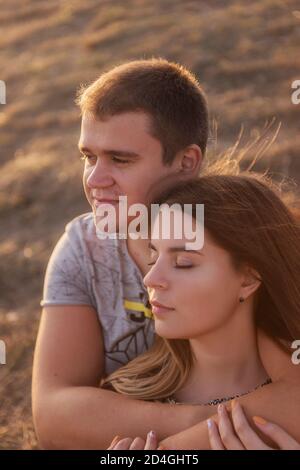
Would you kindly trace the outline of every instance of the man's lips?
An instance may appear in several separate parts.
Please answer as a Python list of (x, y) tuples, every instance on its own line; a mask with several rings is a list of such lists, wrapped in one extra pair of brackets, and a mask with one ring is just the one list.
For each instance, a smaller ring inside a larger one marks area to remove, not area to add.
[(92, 198), (92, 200), (95, 206), (98, 206), (102, 204), (110, 204), (114, 205), (118, 203), (119, 202), (118, 199), (112, 199), (96, 198)]

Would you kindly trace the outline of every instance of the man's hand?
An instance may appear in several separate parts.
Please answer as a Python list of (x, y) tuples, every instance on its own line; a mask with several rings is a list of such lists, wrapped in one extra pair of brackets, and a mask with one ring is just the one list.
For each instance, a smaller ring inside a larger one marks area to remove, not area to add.
[[(211, 449), (216, 450), (275, 450), (260, 439), (255, 431), (251, 428), (240, 404), (234, 400), (231, 416), (233, 421), (230, 420), (226, 407), (222, 405), (218, 407), (218, 424), (212, 419), (207, 420), (209, 438)], [(259, 417), (254, 417), (253, 420), (259, 430), (266, 436), (272, 439), (279, 449), (284, 450), (300, 450), (300, 445), (295, 440), (280, 427)]]

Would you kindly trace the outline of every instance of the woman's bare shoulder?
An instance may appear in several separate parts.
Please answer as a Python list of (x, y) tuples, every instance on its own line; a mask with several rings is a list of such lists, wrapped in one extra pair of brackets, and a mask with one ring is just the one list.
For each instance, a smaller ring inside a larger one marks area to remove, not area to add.
[(266, 335), (263, 331), (259, 329), (257, 334), (258, 348), (261, 359), (266, 371), (272, 380), (274, 382), (280, 380), (290, 380), (294, 382), (298, 382), (300, 387), (300, 364), (295, 364), (292, 359), (294, 351), (291, 344), (290, 353), (282, 347), (278, 341)]

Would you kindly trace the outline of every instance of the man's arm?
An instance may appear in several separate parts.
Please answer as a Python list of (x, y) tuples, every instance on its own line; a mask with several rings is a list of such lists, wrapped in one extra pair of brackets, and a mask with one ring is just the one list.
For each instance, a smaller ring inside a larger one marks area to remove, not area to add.
[(111, 391), (100, 389), (99, 384), (104, 371), (104, 353), (102, 333), (96, 312), (91, 306), (53, 306), (44, 308), (39, 329), (34, 358), (32, 392), (32, 404), (35, 427), (40, 447), (52, 449), (106, 449), (115, 435), (126, 436), (145, 436), (151, 429), (157, 432), (158, 438), (162, 439), (189, 427), (207, 417), (201, 407), (181, 406), (133, 400)]
[[(284, 352), (276, 343), (261, 332), (259, 332), (258, 339), (258, 343), (260, 355), (265, 368), (271, 378), (273, 383), (261, 388), (250, 394), (239, 398), (240, 405), (242, 405), (249, 422), (252, 424), (252, 416), (261, 416), (270, 421), (281, 426), (286, 431), (300, 443), (300, 366), (294, 365), (291, 360), (292, 349), (290, 355)], [(173, 435), (159, 443), (170, 449), (209, 449), (209, 441), (206, 421), (202, 421), (196, 425), (182, 432)], [(210, 408), (210, 414), (214, 415), (216, 408)], [(252, 425), (253, 429), (257, 432), (257, 427)], [(217, 421), (217, 415), (213, 417)], [(263, 438), (263, 434), (259, 435)]]

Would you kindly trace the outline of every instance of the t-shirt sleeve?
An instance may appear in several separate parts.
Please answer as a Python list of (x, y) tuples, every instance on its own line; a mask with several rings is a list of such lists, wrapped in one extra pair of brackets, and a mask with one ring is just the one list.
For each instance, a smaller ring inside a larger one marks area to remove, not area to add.
[(80, 222), (76, 219), (67, 225), (64, 233), (59, 240), (52, 253), (47, 266), (44, 282), (43, 297), (40, 303), (42, 307), (49, 305), (94, 305), (89, 289), (87, 278), (88, 274), (86, 268), (85, 255), (83, 247), (82, 239), (80, 235)]

